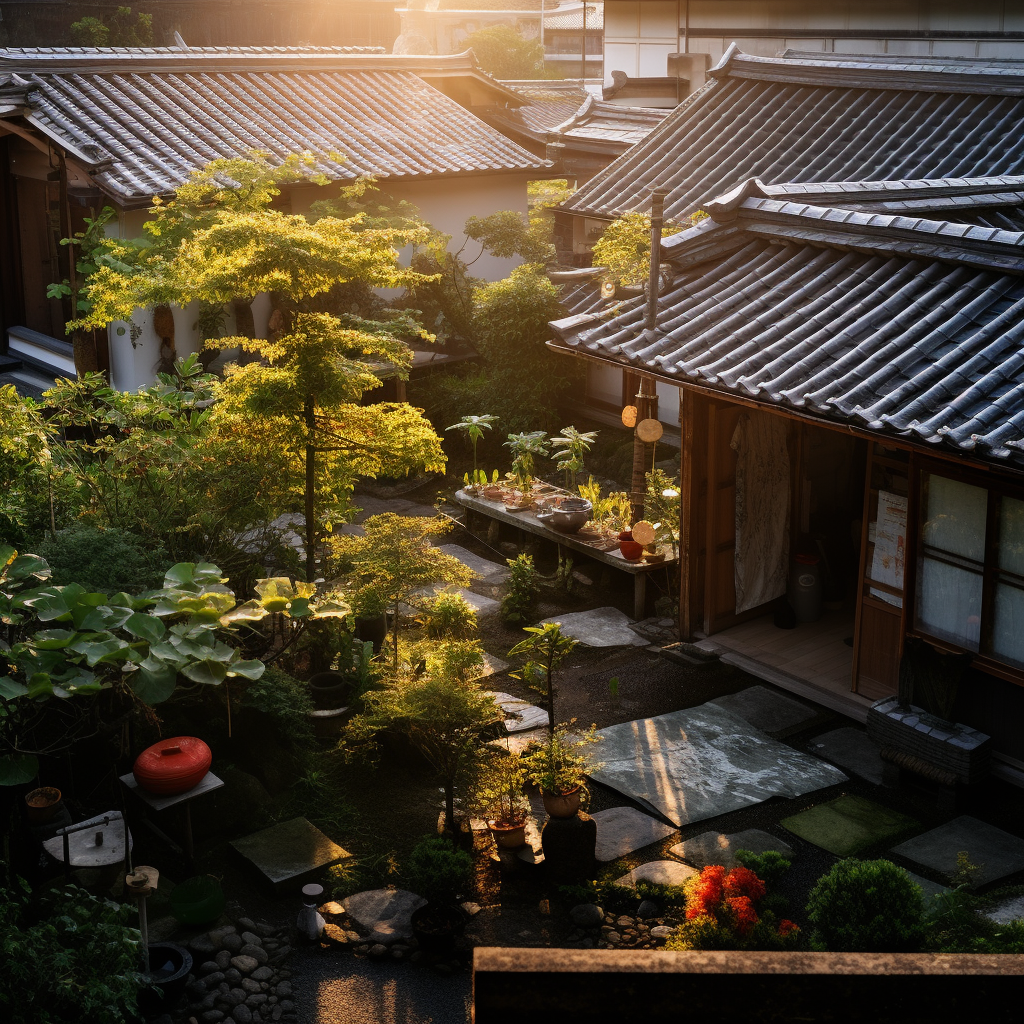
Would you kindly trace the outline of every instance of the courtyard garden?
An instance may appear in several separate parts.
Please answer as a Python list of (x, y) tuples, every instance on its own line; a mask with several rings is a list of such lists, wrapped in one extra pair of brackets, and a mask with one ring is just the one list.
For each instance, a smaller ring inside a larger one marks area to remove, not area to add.
[[(281, 182), (314, 178), (300, 158), (274, 169), (259, 160), (218, 162), (153, 210), (146, 245), (91, 239), (76, 331), (128, 318), (136, 307), (198, 304), (205, 322), (205, 352), (175, 360), (137, 394), (115, 393), (97, 373), (61, 382), (37, 403), (0, 389), (0, 811), (3, 823), (0, 1007), (12, 1022), (325, 1020), (320, 985), (377, 963), (390, 979), (428, 975), (463, 993), (474, 947), (883, 952), (1024, 952), (1024, 794), (995, 779), (975, 788), (966, 809), (892, 775), (858, 724), (754, 678), (678, 638), (678, 452), (667, 439), (641, 444), (644, 493), (630, 494), (637, 444), (632, 431), (568, 417), (562, 405), (580, 378), (544, 350), (547, 321), (560, 314), (558, 290), (542, 275), (544, 215), (559, 187), (539, 192), (531, 224), (515, 216), (472, 225), (480, 243), (533, 260), (499, 283), (480, 284), (417, 218), (361, 182), (305, 219), (272, 208)], [(480, 356), (457, 371), (408, 381), (408, 401), (369, 401), (386, 382), (409, 377), (413, 346), (469, 342)], [(226, 311), (268, 292), (276, 303), (264, 334), (234, 314), (238, 335), (224, 335)], [(407, 268), (396, 254), (410, 246), (419, 253)]]

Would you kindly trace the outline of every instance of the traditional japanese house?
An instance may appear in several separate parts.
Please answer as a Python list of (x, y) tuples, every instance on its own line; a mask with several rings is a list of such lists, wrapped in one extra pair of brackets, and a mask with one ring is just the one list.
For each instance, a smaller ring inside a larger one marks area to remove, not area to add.
[[(681, 411), (681, 622), (684, 635), (706, 639), (737, 665), (791, 689), (807, 691), (864, 720), (872, 702), (896, 693), (901, 657), (911, 637), (971, 659), (949, 715), (991, 736), (1004, 773), (1024, 765), (1024, 229), (1024, 176), (1001, 176), (978, 179), (893, 180), (766, 185), (754, 178), (703, 206), (710, 217), (664, 242), (656, 306), (640, 295), (552, 323), (554, 351), (643, 378), (677, 394)], [(787, 593), (800, 613), (799, 581), (822, 588), (821, 599), (793, 634), (778, 605)]]

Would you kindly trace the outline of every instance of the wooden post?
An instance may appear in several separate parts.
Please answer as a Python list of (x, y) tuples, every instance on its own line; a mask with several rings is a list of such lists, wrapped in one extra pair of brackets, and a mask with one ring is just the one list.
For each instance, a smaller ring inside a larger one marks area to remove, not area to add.
[(680, 459), (680, 501), (679, 556), (680, 589), (679, 610), (679, 632), (682, 639), (687, 640), (693, 637), (695, 617), (693, 594), (693, 578), (696, 568), (696, 549), (697, 539), (694, 535), (694, 514), (698, 496), (695, 485), (694, 447), (694, 410), (695, 396), (685, 387), (680, 389), (680, 422), (681, 436)]

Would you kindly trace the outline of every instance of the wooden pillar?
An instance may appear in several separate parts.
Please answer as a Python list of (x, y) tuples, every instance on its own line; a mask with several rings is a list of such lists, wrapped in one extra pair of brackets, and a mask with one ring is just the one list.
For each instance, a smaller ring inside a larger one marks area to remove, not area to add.
[(680, 388), (680, 428), (681, 432), (680, 465), (679, 573), (680, 577), (679, 624), (680, 637), (685, 640), (693, 637), (698, 615), (695, 598), (697, 567), (697, 551), (700, 541), (696, 534), (697, 521), (695, 514), (700, 499), (695, 461), (695, 395), (686, 388)]

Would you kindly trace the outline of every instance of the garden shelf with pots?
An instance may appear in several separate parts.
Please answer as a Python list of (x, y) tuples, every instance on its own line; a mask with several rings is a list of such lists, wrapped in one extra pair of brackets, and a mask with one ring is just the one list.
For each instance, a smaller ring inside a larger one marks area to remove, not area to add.
[(526, 496), (510, 487), (464, 488), (455, 493), (455, 502), (467, 510), (467, 525), (472, 531), (472, 516), (476, 514), (504, 523), (558, 544), (560, 556), (565, 548), (580, 552), (614, 569), (630, 574), (634, 580), (634, 619), (644, 619), (645, 613), (647, 576), (652, 572), (662, 570), (676, 561), (671, 548), (661, 545), (653, 555), (638, 544), (640, 551), (627, 547), (626, 553), (637, 556), (629, 559), (623, 552), (619, 532), (588, 523), (571, 533), (556, 528), (550, 519), (554, 511), (568, 500), (581, 501), (567, 490), (551, 484), (536, 481), (530, 493)]

